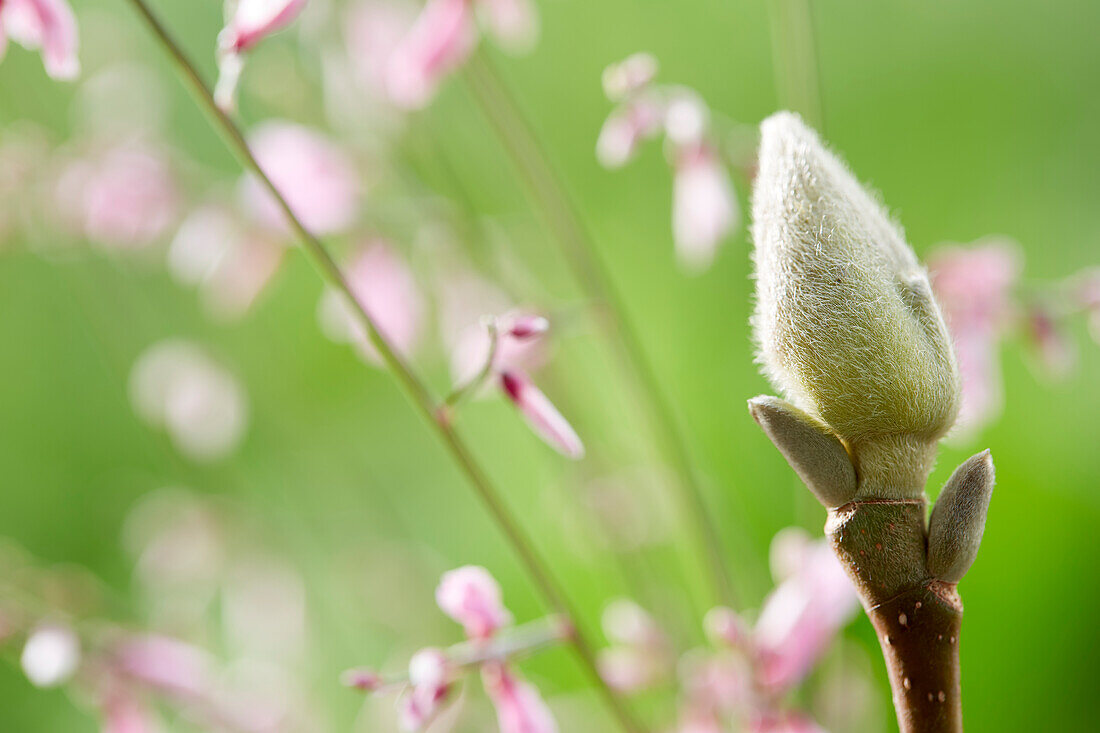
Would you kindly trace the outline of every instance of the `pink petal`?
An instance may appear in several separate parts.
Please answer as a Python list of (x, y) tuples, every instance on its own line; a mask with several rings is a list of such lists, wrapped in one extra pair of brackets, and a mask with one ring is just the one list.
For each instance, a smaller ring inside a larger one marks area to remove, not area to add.
[(827, 733), (824, 729), (819, 726), (811, 719), (801, 714), (791, 713), (787, 714), (766, 714), (751, 723), (748, 729), (749, 733)]
[[(358, 174), (347, 153), (324, 136), (306, 127), (287, 122), (266, 122), (249, 136), (252, 150), (261, 167), (305, 227), (314, 235), (329, 235), (344, 231), (354, 223), (358, 213), (360, 193)], [(242, 180), (242, 195), (245, 207), (259, 223), (276, 232), (285, 234), (290, 231), (283, 212), (261, 183), (251, 175)]]
[[(545, 318), (531, 314), (520, 313), (500, 317), (497, 347), (492, 370), (497, 373), (503, 370), (516, 370), (537, 369), (545, 360), (547, 355), (546, 344), (538, 337), (550, 327)], [(479, 321), (463, 329), (458, 336), (451, 357), (451, 371), (455, 384), (465, 384), (482, 371), (489, 356), (491, 345), (491, 338), (487, 328)]]
[(558, 728), (553, 715), (535, 687), (515, 676), (507, 667), (499, 663), (489, 663), (482, 667), (482, 679), (487, 693), (497, 712), (500, 733), (556, 733)]
[(169, 272), (183, 285), (198, 286), (203, 303), (214, 316), (233, 320), (246, 313), (279, 269), (286, 248), (261, 232), (245, 232), (231, 214), (218, 205), (206, 205), (193, 211), (180, 226), (169, 248), (168, 255)]
[(709, 125), (710, 111), (697, 93), (686, 89), (676, 89), (667, 105), (664, 122), (665, 130), (669, 140), (677, 146), (701, 146)]
[(956, 435), (966, 435), (990, 420), (999, 412), (1003, 398), (997, 352), (1002, 336), (1015, 308), (1011, 296), (1011, 290), (1018, 280), (1021, 269), (1021, 259), (1016, 245), (1009, 241), (992, 239), (971, 248), (947, 247), (939, 250), (929, 258), (930, 280), (954, 341), (962, 382), (963, 399), (956, 425)]
[(101, 706), (102, 725), (100, 733), (157, 733), (160, 728), (153, 713), (132, 696), (124, 693), (112, 694)]
[(80, 73), (80, 64), (77, 56), (78, 38), (75, 16), (66, 0), (3, 0), (0, 4), (0, 56), (2, 56), (4, 33), (27, 48), (40, 49), (46, 71), (52, 78), (60, 80), (71, 80)]
[(739, 223), (740, 211), (727, 171), (715, 154), (703, 145), (680, 154), (676, 163), (673, 185), (673, 235), (679, 260), (686, 268), (695, 271), (707, 268), (713, 260), (719, 244)]
[(239, 53), (250, 49), (266, 36), (283, 29), (293, 22), (304, 8), (307, 0), (238, 0), (231, 18), (219, 36), (218, 42), (222, 49)]
[(653, 138), (660, 132), (664, 117), (664, 103), (654, 96), (642, 95), (625, 103), (610, 114), (600, 131), (596, 146), (596, 158), (606, 168), (613, 169), (621, 167), (633, 157), (640, 143)]
[(1056, 378), (1064, 377), (1072, 370), (1076, 362), (1076, 350), (1053, 313), (1038, 303), (1031, 307), (1028, 317), (1029, 335), (1038, 355), (1041, 367), (1050, 375)]
[(386, 87), (391, 100), (398, 106), (409, 109), (420, 108), (427, 104), (440, 81), (463, 63), (477, 44), (477, 32), (473, 21), (469, 0), (428, 0), (417, 20), (393, 52), (387, 64)]
[(345, 686), (365, 692), (372, 692), (379, 689), (383, 685), (383, 681), (379, 674), (373, 670), (363, 668), (347, 669), (341, 676), (341, 683)]
[(519, 409), (533, 431), (548, 444), (569, 458), (578, 459), (584, 457), (584, 446), (576, 432), (544, 394), (519, 371), (502, 371), (501, 376), (501, 386), (505, 393)]
[(181, 195), (171, 163), (163, 151), (144, 143), (134, 142), (119, 145), (90, 158), (74, 163), (63, 175), (63, 188), (58, 192), (62, 196), (67, 192), (72, 195), (59, 201), (60, 205), (75, 208), (72, 212), (88, 238), (107, 250), (134, 250), (143, 248), (163, 237), (176, 220), (181, 203)]
[(605, 93), (613, 101), (621, 101), (645, 89), (653, 80), (658, 70), (658, 62), (653, 55), (646, 53), (635, 53), (622, 61), (606, 67), (602, 75), (602, 82)]
[(117, 671), (135, 681), (163, 693), (180, 698), (198, 698), (212, 689), (213, 660), (207, 652), (190, 644), (170, 637), (149, 634), (126, 638), (113, 649), (113, 658)]
[(596, 663), (601, 677), (612, 689), (628, 694), (638, 692), (652, 687), (665, 677), (667, 669), (666, 660), (657, 656), (649, 649), (630, 646), (615, 646), (599, 650)]
[(516, 313), (501, 317), (499, 325), (501, 332), (506, 336), (522, 341), (534, 339), (546, 333), (549, 329), (550, 325), (547, 319), (536, 314), (524, 313)]
[(644, 647), (664, 645), (665, 639), (657, 623), (647, 611), (635, 602), (626, 598), (619, 598), (606, 605), (601, 618), (601, 624), (605, 635), (610, 641), (621, 644)]
[(477, 0), (478, 8), (488, 32), (506, 49), (517, 53), (529, 51), (536, 43), (539, 32), (539, 18), (532, 0)]
[(727, 607), (717, 607), (710, 610), (704, 618), (704, 624), (708, 637), (713, 641), (738, 650), (748, 650), (751, 643), (751, 632), (744, 619), (732, 609)]
[(500, 586), (485, 568), (477, 566), (464, 566), (444, 574), (436, 591), (436, 601), (441, 610), (463, 626), (467, 635), (473, 639), (487, 639), (503, 626), (511, 623), (512, 616), (503, 606)]
[[(376, 241), (365, 245), (344, 270), (350, 288), (361, 306), (371, 316), (379, 330), (398, 353), (407, 356), (413, 351), (420, 337), (423, 323), (424, 303), (414, 275), (403, 258), (384, 241)], [(323, 295), (319, 313), (322, 329), (333, 340), (354, 343), (367, 360), (375, 364), (381, 363), (381, 358), (369, 341), (367, 333), (344, 298), (336, 291), (328, 291)]]
[(400, 2), (382, 2), (369, 1), (356, 3), (349, 12), (345, 26), (345, 45), (355, 78), (364, 90), (376, 95), (385, 94), (386, 74), (388, 61), (414, 22), (415, 14), (408, 3)]
[(744, 657), (727, 653), (708, 653), (697, 651), (686, 653), (680, 661), (680, 671), (681, 682), (690, 710), (697, 712), (708, 711), (728, 716), (743, 706), (753, 693), (751, 671), (748, 663)]
[(766, 599), (755, 627), (753, 639), (757, 655), (758, 676), (765, 687), (779, 693), (795, 685), (808, 673), (840, 629), (856, 613), (858, 598), (846, 573), (824, 541), (815, 544), (797, 573), (780, 584)]
[(237, 379), (198, 347), (183, 341), (165, 341), (147, 350), (137, 361), (130, 376), (130, 395), (135, 411), (151, 426), (164, 428), (178, 449), (187, 456), (199, 462), (220, 459), (236, 448), (243, 436), (247, 423), (247, 397)]
[(409, 669), (411, 688), (402, 701), (400, 712), (400, 723), (403, 730), (413, 731), (421, 729), (431, 721), (437, 713), (449, 690), (447, 679), (448, 671), (448, 660), (441, 650), (430, 648), (419, 650), (410, 660)]

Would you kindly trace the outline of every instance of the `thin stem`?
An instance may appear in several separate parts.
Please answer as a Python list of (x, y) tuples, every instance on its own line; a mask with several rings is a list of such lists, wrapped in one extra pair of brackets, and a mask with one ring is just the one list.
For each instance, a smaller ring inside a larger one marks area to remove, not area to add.
[[(488, 662), (510, 662), (532, 655), (568, 640), (572, 632), (568, 622), (557, 616), (551, 616), (513, 628), (502, 634), (487, 640), (469, 640), (451, 646), (443, 650), (449, 667), (459, 671), (474, 668)], [(364, 691), (375, 693), (390, 692), (407, 686), (410, 682), (408, 672), (384, 676)], [(358, 670), (351, 670), (345, 682), (355, 688)]]
[(492, 372), (497, 353), (498, 353), (501, 336), (498, 325), (495, 319), (490, 319), (486, 325), (487, 330), (490, 341), (487, 356), (484, 364), (477, 374), (464, 384), (456, 388), (444, 399), (443, 406), (446, 410), (453, 411), (474, 392), (481, 388)]
[(396, 352), (378, 329), (373, 319), (355, 297), (337, 263), (322, 243), (304, 227), (285, 199), (261, 169), (238, 127), (216, 103), (209, 88), (201, 78), (192, 62), (143, 0), (128, 0), (169, 55), (199, 104), (208, 114), (228, 146), (246, 169), (253, 173), (276, 202), (299, 240), (304, 251), (323, 279), (346, 299), (371, 342), (400, 383), (416, 408), (434, 429), (453, 459), (469, 481), (553, 611), (567, 621), (571, 630), (570, 641), (582, 664), (623, 729), (632, 733), (645, 731), (599, 674), (592, 645), (576, 623), (577, 616), (569, 600), (522, 528), (502, 501), (500, 495), (452, 425), (437, 418), (435, 402), (425, 384)]
[(735, 606), (735, 596), (720, 537), (706, 504), (684, 439), (677, 427), (676, 417), (662, 390), (659, 380), (626, 313), (625, 305), (562, 183), (528, 122), (486, 58), (478, 52), (467, 63), (465, 77), (482, 112), (494, 127), (534, 203), (562, 248), (575, 277), (591, 299), (604, 304), (620, 355), (633, 379), (635, 391), (646, 408), (651, 426), (680, 480), (680, 497), (691, 522), (709, 573), (717, 602)]
[(820, 90), (820, 77), (811, 4), (812, 0), (771, 0), (769, 4), (773, 62), (777, 91), (780, 105), (785, 108), (800, 112), (812, 126), (824, 133), (824, 115), (822, 98)]

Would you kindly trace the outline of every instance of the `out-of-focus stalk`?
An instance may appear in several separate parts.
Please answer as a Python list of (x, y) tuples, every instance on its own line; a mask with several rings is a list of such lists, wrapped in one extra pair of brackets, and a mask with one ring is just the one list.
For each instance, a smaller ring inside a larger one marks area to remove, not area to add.
[(625, 304), (546, 153), (509, 91), (483, 54), (475, 53), (465, 67), (465, 79), (482, 111), (495, 129), (534, 203), (563, 250), (570, 268), (586, 294), (605, 308), (605, 315), (626, 370), (631, 376), (637, 396), (646, 409), (653, 433), (679, 478), (680, 496), (708, 570), (716, 602), (725, 605), (735, 605), (736, 599), (720, 536), (709, 511), (685, 441), (677, 425), (677, 420), (626, 311)]
[(645, 730), (634, 718), (623, 702), (604, 682), (597, 668), (593, 647), (577, 624), (577, 616), (570, 601), (525, 532), (502, 501), (500, 495), (452, 425), (447, 421), (437, 419), (436, 403), (425, 384), (394, 350), (379, 330), (371, 317), (354, 296), (339, 266), (322, 243), (303, 226), (286, 201), (260, 167), (236, 124), (216, 103), (209, 88), (199, 75), (195, 66), (143, 0), (128, 0), (172, 60), (187, 85), (243, 166), (254, 174), (277, 203), (300, 242), (304, 251), (323, 279), (344, 297), (385, 363), (398, 379), (415, 407), (435, 430), (455, 462), (467, 478), (554, 612), (565, 620), (571, 630), (569, 640), (589, 675), (623, 729), (632, 733), (640, 733)]
[(770, 0), (768, 7), (771, 30), (772, 55), (776, 89), (780, 108), (798, 111), (807, 122), (820, 131), (824, 132), (824, 114), (820, 83), (820, 74), (811, 0)]

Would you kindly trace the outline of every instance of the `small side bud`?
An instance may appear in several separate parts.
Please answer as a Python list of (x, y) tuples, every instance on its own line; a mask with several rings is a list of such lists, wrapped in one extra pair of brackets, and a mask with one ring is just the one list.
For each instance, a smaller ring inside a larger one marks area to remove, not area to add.
[(825, 424), (779, 398), (767, 396), (759, 396), (748, 401), (750, 413), (797, 474), (820, 502), (829, 509), (840, 506), (854, 499), (857, 487), (857, 479), (853, 464), (842, 442)]
[(994, 485), (994, 468), (990, 452), (986, 450), (972, 457), (957, 468), (945, 485), (935, 505), (930, 519), (928, 569), (933, 576), (945, 582), (956, 583), (964, 576), (976, 558), (984, 530), (991, 495)]

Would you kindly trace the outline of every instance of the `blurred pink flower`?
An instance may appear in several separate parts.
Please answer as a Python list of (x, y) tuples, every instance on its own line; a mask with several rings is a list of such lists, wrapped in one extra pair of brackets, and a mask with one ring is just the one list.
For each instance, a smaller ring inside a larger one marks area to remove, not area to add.
[(486, 30), (502, 47), (513, 52), (524, 52), (530, 50), (537, 42), (539, 31), (539, 17), (532, 0), (477, 0), (477, 8)]
[(247, 401), (244, 391), (232, 374), (208, 357), (201, 348), (183, 341), (166, 341), (151, 347), (139, 358), (132, 371), (130, 379), (130, 396), (136, 413), (150, 425), (166, 429), (174, 444), (182, 453), (197, 461), (208, 461), (222, 458), (236, 448), (243, 436), (247, 422)]
[[(400, 254), (382, 240), (367, 243), (356, 255), (345, 269), (345, 276), (352, 292), (363, 309), (371, 316), (379, 330), (399, 354), (407, 356), (414, 350), (420, 337), (423, 323), (424, 304), (414, 275)], [(334, 290), (328, 290), (322, 296), (318, 313), (322, 331), (332, 340), (355, 344), (365, 358), (372, 363), (380, 365), (381, 359), (368, 337), (367, 333), (342, 295)]]
[(740, 217), (739, 206), (726, 168), (709, 146), (702, 144), (686, 147), (677, 153), (674, 172), (672, 218), (673, 236), (679, 261), (690, 270), (697, 271), (707, 268), (713, 260), (719, 244), (738, 226)]
[[(358, 174), (347, 153), (321, 134), (306, 127), (289, 122), (271, 121), (260, 125), (249, 137), (252, 150), (261, 168), (288, 203), (291, 209), (308, 231), (316, 235), (329, 235), (344, 231), (353, 224), (358, 213), (360, 190)], [(275, 200), (254, 176), (249, 175), (242, 180), (241, 191), (245, 207), (258, 223), (281, 235), (290, 232), (284, 214)]]
[(795, 713), (778, 713), (762, 715), (748, 726), (749, 733), (826, 733), (826, 731), (809, 718), (803, 715)]
[(646, 649), (631, 646), (619, 645), (599, 650), (597, 657), (597, 665), (600, 676), (607, 685), (620, 693), (629, 694), (646, 690), (664, 678), (667, 668), (663, 660), (657, 659)]
[(537, 338), (549, 331), (549, 322), (546, 318), (536, 314), (526, 313), (516, 313), (503, 316), (498, 324), (502, 334), (520, 341), (525, 341)]
[(99, 705), (101, 720), (101, 733), (158, 733), (161, 729), (153, 714), (149, 709), (133, 696), (123, 691), (114, 691)]
[(112, 648), (113, 671), (155, 691), (180, 699), (196, 699), (210, 692), (213, 682), (213, 660), (207, 652), (195, 646), (174, 638), (153, 634), (128, 636)]
[(171, 162), (162, 151), (147, 143), (134, 141), (120, 144), (69, 165), (62, 173), (57, 190), (59, 205), (66, 208), (85, 236), (102, 248), (114, 250), (135, 250), (148, 246), (166, 234), (177, 218), (181, 203), (181, 195)]
[(347, 13), (345, 27), (345, 45), (355, 79), (363, 90), (375, 96), (384, 96), (386, 92), (387, 67), (391, 56), (414, 22), (415, 14), (411, 3), (394, 0), (367, 0), (355, 3)]
[(80, 74), (80, 65), (78, 57), (78, 37), (76, 20), (71, 8), (66, 0), (1, 0), (0, 5), (0, 59), (4, 55), (7, 36), (31, 50), (40, 49), (47, 74), (56, 80), (71, 80)]
[(558, 729), (557, 724), (550, 710), (536, 688), (532, 685), (520, 679), (502, 663), (491, 662), (482, 666), (482, 679), (487, 694), (496, 709), (500, 733), (557, 733)]
[(354, 668), (345, 671), (341, 676), (341, 683), (346, 686), (364, 692), (374, 692), (378, 690), (383, 686), (384, 682), (380, 675), (376, 671), (365, 668)]
[(797, 684), (810, 670), (843, 625), (852, 618), (858, 608), (858, 598), (847, 575), (825, 542), (807, 543), (797, 571), (781, 582), (765, 601), (753, 633), (756, 669), (759, 682), (770, 691), (780, 693)]
[(968, 249), (949, 247), (941, 249), (928, 258), (931, 282), (954, 341), (962, 380), (963, 398), (955, 429), (963, 434), (981, 426), (999, 412), (1003, 396), (997, 353), (1001, 339), (1014, 311), (1011, 292), (1018, 280), (1021, 269), (1021, 259), (1017, 247), (1011, 242), (994, 239)]
[[(543, 317), (527, 311), (513, 311), (497, 318), (497, 346), (490, 369), (491, 373), (496, 374), (506, 370), (523, 370), (540, 366), (545, 357), (545, 344), (540, 338), (549, 328), (549, 322)], [(479, 322), (464, 329), (458, 337), (451, 355), (451, 371), (456, 384), (466, 384), (483, 370), (490, 353), (492, 338), (484, 323)]]
[(1084, 308), (1087, 314), (1090, 332), (1093, 339), (1100, 345), (1100, 268), (1092, 268), (1078, 275), (1075, 296), (1080, 307)]
[(444, 573), (436, 590), (436, 601), (441, 610), (463, 626), (468, 638), (484, 640), (492, 636), (498, 629), (512, 622), (512, 616), (502, 604), (500, 585), (483, 566), (464, 566)]
[(1076, 364), (1077, 353), (1073, 342), (1069, 339), (1057, 317), (1047, 306), (1041, 303), (1033, 303), (1029, 308), (1027, 316), (1027, 335), (1030, 339), (1037, 355), (1040, 369), (1050, 376), (1058, 378), (1068, 375)]
[(221, 48), (238, 52), (246, 51), (268, 35), (283, 29), (291, 23), (305, 7), (307, 0), (234, 0), (233, 11), (228, 23), (219, 35), (218, 43)]
[(506, 370), (500, 373), (500, 383), (506, 395), (517, 407), (533, 431), (549, 445), (567, 457), (578, 460), (584, 456), (584, 446), (576, 432), (547, 397), (521, 372)]
[(729, 607), (715, 607), (708, 612), (704, 619), (704, 627), (711, 641), (727, 646), (732, 649), (748, 652), (751, 648), (751, 630), (748, 625), (738, 613)]
[(253, 47), (263, 38), (284, 28), (294, 21), (306, 5), (306, 0), (231, 0), (227, 5), (231, 13), (227, 24), (218, 37), (218, 56), (219, 76), (215, 90), (215, 98), (220, 108), (228, 110), (234, 106), (236, 89), (243, 66), (243, 54)]
[(673, 143), (681, 154), (693, 152), (695, 148), (703, 145), (710, 122), (710, 111), (701, 97), (692, 90), (685, 88), (674, 88), (669, 95), (664, 116), (664, 128), (669, 141)]
[(408, 109), (421, 108), (427, 104), (440, 81), (463, 63), (476, 46), (478, 35), (473, 16), (471, 0), (428, 0), (416, 21), (391, 54), (386, 71), (386, 87), (391, 101), (397, 106)]
[(714, 717), (728, 718), (749, 701), (752, 691), (752, 671), (744, 657), (726, 653), (715, 654), (697, 650), (684, 655), (680, 662), (679, 672), (687, 710), (705, 714), (691, 717), (707, 718), (707, 714)]
[(613, 601), (605, 607), (602, 617), (602, 625), (605, 635), (613, 645), (599, 652), (597, 661), (601, 676), (611, 687), (622, 692), (636, 692), (650, 687), (664, 679), (671, 670), (670, 649), (667, 638), (651, 615), (631, 599), (622, 598)]
[(212, 204), (195, 209), (182, 223), (169, 247), (168, 264), (170, 273), (180, 284), (197, 286), (203, 304), (214, 316), (230, 319), (241, 317), (253, 304), (278, 270), (285, 253), (285, 247), (264, 233), (246, 231), (229, 212)]
[(652, 54), (642, 52), (633, 54), (622, 61), (608, 65), (604, 70), (602, 76), (602, 83), (605, 94), (611, 100), (616, 102), (625, 100), (648, 87), (655, 77), (658, 70), (658, 62)]
[(612, 601), (606, 606), (601, 617), (601, 623), (605, 636), (614, 643), (651, 648), (664, 646), (666, 639), (664, 634), (651, 614), (634, 601), (627, 598), (620, 598)]
[(425, 648), (414, 654), (409, 663), (409, 676), (411, 688), (407, 692), (400, 709), (400, 720), (402, 728), (409, 731), (419, 730), (432, 720), (449, 691), (447, 658), (441, 650), (432, 648)]
[(600, 164), (609, 169), (620, 168), (633, 158), (640, 144), (645, 141), (656, 137), (662, 129), (665, 110), (663, 102), (654, 95), (642, 94), (612, 111), (601, 128), (596, 145), (596, 157)]

